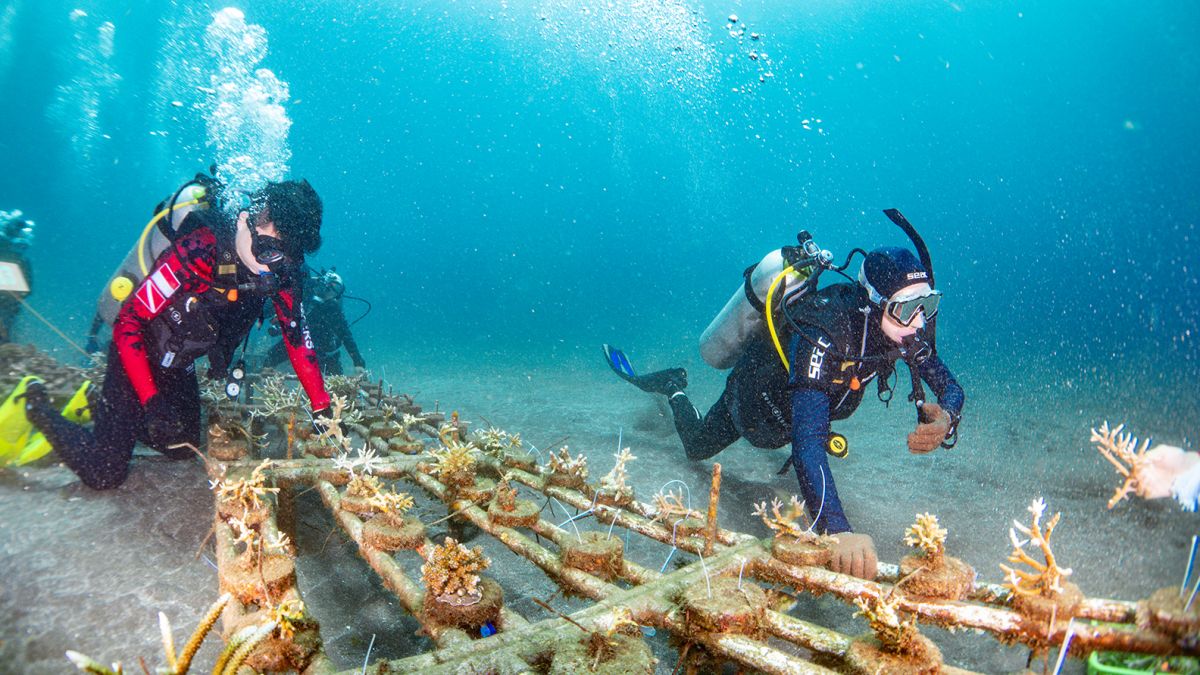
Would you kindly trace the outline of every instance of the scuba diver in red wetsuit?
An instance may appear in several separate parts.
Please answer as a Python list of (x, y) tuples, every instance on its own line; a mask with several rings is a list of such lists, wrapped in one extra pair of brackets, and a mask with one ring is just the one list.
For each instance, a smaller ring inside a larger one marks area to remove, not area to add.
[(329, 408), (329, 400), (301, 306), (304, 256), (319, 249), (322, 202), (307, 180), (272, 183), (250, 195), (249, 207), (236, 213), (223, 207), (219, 183), (201, 175), (194, 181), (180, 189), (155, 220), (166, 214), (168, 224), (182, 192), (207, 196), (172, 227), (160, 227), (170, 242), (146, 269), (144, 278), (119, 275), (110, 286), (126, 290), (115, 317), (106, 374), (101, 393), (90, 404), (95, 429), (86, 429), (64, 418), (50, 405), (44, 385), (35, 381), (26, 386), (26, 417), (44, 434), (60, 458), (92, 489), (109, 489), (119, 486), (127, 477), (135, 443), (140, 441), (172, 459), (185, 459), (197, 453), (201, 445), (201, 403), (194, 360), (205, 355), (209, 360), (209, 377), (225, 378), (235, 352), (261, 314), (264, 301), (272, 301), (290, 360), (317, 417)]

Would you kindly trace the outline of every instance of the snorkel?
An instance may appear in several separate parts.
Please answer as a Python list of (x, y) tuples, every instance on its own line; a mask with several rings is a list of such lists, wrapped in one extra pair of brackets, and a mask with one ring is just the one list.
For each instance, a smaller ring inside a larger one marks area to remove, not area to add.
[[(913, 244), (920, 260), (927, 273), (930, 288), (936, 290), (934, 269), (929, 251), (921, 236), (903, 214), (895, 208), (883, 210), (885, 215), (905, 233)], [(936, 350), (936, 315), (926, 323), (925, 332), (931, 349)]]
[[(909, 399), (915, 404), (920, 422), (930, 422), (924, 410), (925, 395), (918, 369), (928, 358), (936, 354), (936, 326), (937, 316), (935, 312), (926, 322), (925, 327), (906, 340), (901, 346), (902, 359), (909, 365), (912, 382), (912, 392)], [(884, 210), (884, 214), (906, 234), (915, 247), (920, 260), (928, 275), (928, 285), (936, 291), (934, 269), (928, 248), (915, 228), (901, 212), (894, 208)], [(955, 416), (951, 416), (951, 424), (942, 447), (948, 449), (957, 444), (959, 419)]]

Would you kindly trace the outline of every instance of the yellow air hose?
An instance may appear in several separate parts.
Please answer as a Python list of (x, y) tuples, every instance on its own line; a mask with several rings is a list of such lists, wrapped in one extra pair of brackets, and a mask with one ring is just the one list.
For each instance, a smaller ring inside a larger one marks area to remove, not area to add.
[(153, 218), (146, 225), (138, 241), (138, 261), (142, 276), (146, 276), (149, 272), (146, 260), (146, 243), (150, 233), (160, 220), (173, 210), (199, 204), (204, 201), (206, 196), (202, 196), (188, 201), (177, 204), (172, 207), (168, 206), (153, 216)]
[(775, 277), (769, 287), (767, 292), (764, 311), (770, 336), (779, 357), (785, 368), (785, 371), (790, 372), (790, 365), (783, 347), (780, 341), (778, 333), (775, 328), (773, 300), (776, 290), (781, 282), (785, 282), (788, 277), (793, 274), (802, 282), (808, 279), (812, 270), (811, 266), (803, 268), (797, 271), (793, 265), (786, 268)]
[(774, 314), (773, 299), (775, 291), (779, 284), (786, 279), (789, 274), (794, 271), (794, 266), (789, 266), (779, 273), (774, 279), (770, 285), (766, 296), (765, 309), (764, 313), (766, 318), (769, 333), (779, 357), (785, 367), (785, 371), (790, 372), (790, 365), (780, 341), (774, 322)]

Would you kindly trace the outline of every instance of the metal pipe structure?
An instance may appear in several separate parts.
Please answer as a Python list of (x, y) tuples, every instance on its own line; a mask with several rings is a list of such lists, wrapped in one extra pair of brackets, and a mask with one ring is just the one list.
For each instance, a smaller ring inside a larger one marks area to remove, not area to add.
[[(306, 455), (260, 467), (257, 458), (224, 463), (208, 459), (214, 481), (248, 480), (257, 467), (268, 485), (300, 493), (312, 488), (375, 573), (438, 645), (434, 651), (370, 666), (380, 672), (450, 673), (477, 668), (503, 672), (526, 672), (532, 664), (546, 664), (562, 640), (587, 640), (590, 632), (603, 631), (617, 611), (627, 611), (639, 625), (672, 632), (680, 649), (700, 649), (713, 657), (766, 673), (831, 673), (799, 656), (805, 650), (823, 655), (823, 663), (846, 657), (853, 641), (850, 637), (779, 611), (779, 602), (760, 608), (757, 633), (710, 632), (693, 623), (684, 593), (699, 586), (709, 586), (721, 575), (738, 578), (738, 584), (758, 584), (802, 594), (829, 594), (845, 602), (880, 598), (895, 591), (900, 609), (924, 623), (986, 632), (1003, 643), (1022, 642), (1038, 650), (1062, 643), (1069, 625), (1065, 619), (1048, 628), (1013, 611), (1006, 587), (977, 582), (964, 602), (907, 599), (896, 587), (899, 567), (881, 562), (878, 581), (866, 581), (817, 567), (790, 565), (772, 557), (770, 542), (719, 527), (717, 516), (721, 483), (721, 465), (714, 464), (706, 517), (697, 514), (686, 534), (660, 519), (654, 506), (636, 502), (619, 507), (600, 502), (591, 484), (577, 489), (547, 484), (548, 471), (500, 451), (486, 453), (460, 439), (477, 464), (476, 471), (508, 477), (511, 483), (589, 514), (610, 527), (610, 537), (628, 538), (615, 528), (701, 558), (678, 569), (657, 571), (623, 558), (602, 577), (565, 563), (562, 551), (580, 538), (573, 525), (568, 530), (540, 516), (528, 529), (493, 524), (486, 508), (459, 495), (486, 500), (477, 491), (448, 487), (435, 477), (436, 454), (387, 455), (387, 442), (370, 438), (367, 424), (347, 423), (344, 427), (356, 447), (373, 448), (378, 455), (358, 468), (381, 479), (411, 483), (447, 508), (451, 517), (474, 526), (540, 570), (558, 587), (594, 602), (569, 616), (532, 622), (503, 608), (500, 633), (474, 640), (461, 630), (441, 626), (424, 611), (425, 589), (392, 555), (373, 547), (364, 536), (365, 519), (342, 508), (340, 487), (350, 482), (346, 454), (335, 460)], [(1085, 598), (1072, 622), (1071, 654), (1082, 656), (1099, 649), (1161, 654), (1180, 653), (1183, 647), (1171, 637), (1136, 625), (1136, 603)], [(409, 398), (385, 393), (382, 385), (359, 388), (360, 405), (371, 407), (369, 421), (399, 410), (417, 416), (421, 410)], [(234, 535), (218, 511), (216, 522), (218, 562), (227, 567), (235, 557)], [(436, 440), (443, 413), (406, 420), (411, 429)], [(305, 672), (322, 675), (336, 671), (325, 654), (316, 653)], [(278, 434), (287, 432), (288, 420), (276, 411), (267, 416)], [(277, 536), (273, 509), (260, 527), (262, 536)], [(417, 551), (426, 557), (434, 544), (428, 539)], [(796, 646), (795, 652), (781, 649), (768, 638)], [(451, 415), (461, 434), (468, 426)], [(967, 673), (947, 665), (944, 672)], [(300, 589), (289, 590), (298, 599)]]

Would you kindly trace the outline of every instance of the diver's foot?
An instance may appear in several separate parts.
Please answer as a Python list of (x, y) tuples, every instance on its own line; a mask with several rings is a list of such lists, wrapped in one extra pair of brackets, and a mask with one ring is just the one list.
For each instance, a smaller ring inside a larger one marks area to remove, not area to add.
[(27, 384), (23, 397), (26, 416), (37, 428), (44, 426), (43, 421), (57, 414), (51, 405), (50, 398), (43, 381), (39, 380), (33, 380)]
[(606, 360), (610, 368), (621, 378), (633, 384), (643, 391), (671, 396), (682, 391), (687, 385), (687, 374), (683, 368), (674, 368), (655, 372), (644, 375), (638, 375), (627, 356), (619, 349), (605, 343), (603, 349)]
[(687, 385), (687, 373), (683, 368), (673, 368), (640, 376), (634, 379), (633, 383), (641, 389), (646, 392), (670, 396), (683, 391)]

